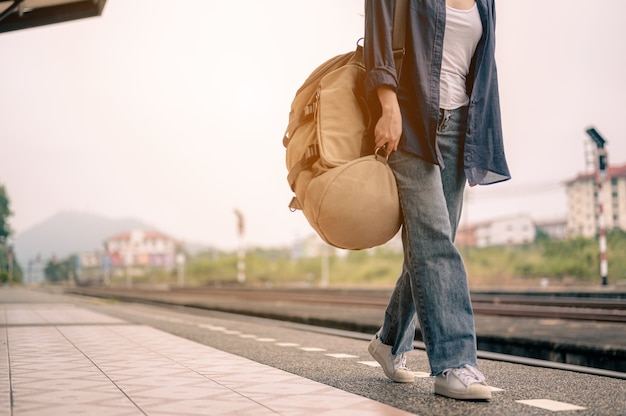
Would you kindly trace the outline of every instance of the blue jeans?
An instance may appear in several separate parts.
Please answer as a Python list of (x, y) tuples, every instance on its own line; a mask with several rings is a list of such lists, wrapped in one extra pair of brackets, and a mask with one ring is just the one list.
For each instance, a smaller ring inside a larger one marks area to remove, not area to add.
[(389, 162), (396, 178), (404, 222), (402, 230), (404, 257), (402, 273), (397, 281), (385, 313), (384, 323), (379, 335), (382, 342), (393, 346), (392, 353), (396, 354), (411, 351), (418, 318), (429, 361), (432, 375), (439, 375), (446, 369), (476, 364), (476, 340), (474, 322), (466, 273), (462, 258), (454, 244), (454, 240), (463, 202), (463, 192), (466, 182), (463, 164), (463, 152), (467, 113), (467, 107), (454, 110), (441, 110), (437, 133), (437, 142), (445, 164), (443, 169), (406, 152), (398, 151), (391, 154)]

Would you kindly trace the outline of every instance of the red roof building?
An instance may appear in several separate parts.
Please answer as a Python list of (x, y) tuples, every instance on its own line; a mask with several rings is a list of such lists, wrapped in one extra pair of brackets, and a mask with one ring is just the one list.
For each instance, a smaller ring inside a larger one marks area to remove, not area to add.
[(105, 250), (110, 259), (111, 266), (125, 266), (156, 267), (171, 269), (175, 266), (175, 258), (179, 245), (176, 240), (158, 231), (151, 231), (133, 230), (128, 232), (122, 233), (107, 239), (104, 243)]

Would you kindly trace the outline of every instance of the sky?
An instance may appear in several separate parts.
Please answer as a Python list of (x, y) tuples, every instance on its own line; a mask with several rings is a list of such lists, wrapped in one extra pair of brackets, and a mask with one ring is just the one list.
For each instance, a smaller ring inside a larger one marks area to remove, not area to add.
[[(286, 180), (285, 154), (282, 139), (294, 93), (313, 69), (330, 57), (352, 50), (363, 33), (363, 0), (243, 0), (237, 2), (194, 0), (181, 3), (159, 0), (108, 0), (101, 17), (0, 34), (0, 183), (6, 187), (14, 214), (9, 220), (16, 236), (62, 211), (93, 213), (112, 218), (137, 218), (178, 239), (229, 249), (238, 246), (235, 208), (245, 216), (245, 245), (283, 246), (309, 235), (313, 232), (301, 212), (291, 213), (287, 207), (292, 195)], [(609, 164), (626, 164), (626, 139), (622, 120), (626, 93), (625, 2), (621, 0), (531, 0), (519, 1), (501, 0), (497, 2), (497, 58), (506, 153), (513, 179), (505, 183), (467, 189), (463, 222), (468, 223), (522, 214), (541, 220), (566, 218), (566, 200), (563, 182), (586, 170), (585, 147), (590, 141), (584, 130), (593, 125), (606, 139)]]

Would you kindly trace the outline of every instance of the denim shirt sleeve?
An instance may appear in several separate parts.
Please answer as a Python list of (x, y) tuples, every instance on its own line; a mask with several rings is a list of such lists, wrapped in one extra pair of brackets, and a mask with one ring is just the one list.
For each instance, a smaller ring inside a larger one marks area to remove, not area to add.
[(365, 80), (365, 86), (367, 95), (369, 96), (374, 93), (379, 86), (387, 86), (397, 90), (398, 86), (392, 43), (392, 34), (395, 0), (365, 0), (365, 28), (364, 51), (364, 62), (367, 73)]

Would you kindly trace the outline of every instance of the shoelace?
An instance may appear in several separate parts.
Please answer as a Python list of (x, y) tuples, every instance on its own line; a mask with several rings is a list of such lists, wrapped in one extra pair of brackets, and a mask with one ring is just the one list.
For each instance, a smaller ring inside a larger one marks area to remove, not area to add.
[(459, 368), (450, 369), (443, 372), (443, 375), (447, 378), (451, 373), (455, 375), (467, 388), (470, 384), (479, 383), (484, 383), (485, 379), (484, 375), (474, 367), (467, 365)]
[(400, 353), (402, 354), (395, 355), (393, 359), (394, 365), (395, 370), (401, 369), (408, 370), (406, 366), (406, 358), (405, 353)]

